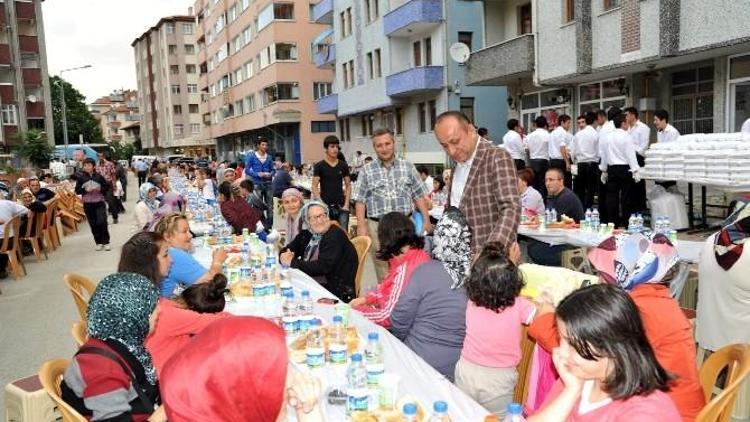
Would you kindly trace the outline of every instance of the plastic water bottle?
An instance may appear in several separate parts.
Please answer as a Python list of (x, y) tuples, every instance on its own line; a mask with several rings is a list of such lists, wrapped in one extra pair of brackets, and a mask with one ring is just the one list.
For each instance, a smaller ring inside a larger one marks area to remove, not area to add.
[(313, 301), (308, 290), (303, 290), (301, 294), (302, 294), (300, 306), (300, 313), (302, 316), (313, 315)]
[(636, 229), (638, 233), (640, 233), (644, 231), (644, 219), (641, 213), (637, 213), (636, 216)]
[(243, 261), (243, 265), (249, 265), (250, 263), (250, 246), (248, 241), (247, 240), (242, 243), (241, 250), (241, 256)]
[(282, 304), (282, 322), (284, 330), (287, 335), (295, 335), (299, 330), (299, 322), (297, 308), (297, 303), (295, 299), (293, 291), (285, 292)]
[(356, 353), (351, 356), (351, 362), (347, 370), (347, 407), (346, 405), (347, 414), (358, 411), (367, 411), (369, 406), (369, 391), (367, 388), (367, 375), (365, 367), (362, 361), (362, 354)]
[(591, 218), (591, 226), (597, 231), (600, 225), (600, 215), (597, 207), (594, 207), (592, 211)]
[(448, 414), (448, 404), (444, 401), (436, 401), (433, 405), (433, 413), (430, 419), (429, 418), (429, 422), (449, 422), (452, 420)]
[(379, 341), (379, 334), (376, 332), (370, 332), (368, 335), (368, 341), (365, 348), (365, 352), (367, 375), (367, 384), (370, 386), (376, 386), (379, 384), (380, 376), (384, 373), (383, 356), (383, 350), (382, 345)]
[(335, 315), (333, 318), (333, 324), (329, 338), (329, 353), (328, 360), (331, 365), (345, 365), (347, 362), (347, 334), (346, 329), (343, 324), (343, 319), (341, 315)]
[(628, 225), (627, 229), (628, 233), (632, 233), (630, 234), (636, 233), (636, 229), (637, 225), (636, 218), (635, 214), (631, 214), (628, 220)]
[(658, 216), (654, 218), (654, 234), (657, 234), (662, 232), (663, 225), (662, 221), (662, 217)]
[(544, 221), (545, 225), (549, 224), (552, 222), (551, 219), (551, 212), (549, 208), (548, 207), (545, 211)]
[(558, 221), (558, 217), (556, 209), (552, 208), (550, 212), (552, 221), (552, 223), (556, 223)]
[(503, 422), (524, 422), (525, 420), (522, 414), (522, 408), (521, 404), (517, 403), (510, 403), (507, 407), (507, 414)]
[(269, 269), (273, 268), (276, 264), (276, 256), (274, 252), (273, 246), (269, 244), (269, 245), (266, 246), (266, 256), (265, 260), (266, 268)]
[(406, 403), (401, 413), (403, 414), (403, 422), (417, 422), (417, 405), (413, 403)]
[(585, 218), (583, 228), (584, 230), (588, 230), (591, 227), (592, 223), (592, 212), (590, 208), (587, 208), (585, 214)]
[(305, 347), (305, 354), (307, 365), (310, 369), (321, 368), (325, 363), (325, 356), (326, 350), (323, 344), (323, 334), (320, 329), (320, 321), (314, 320), (310, 326), (310, 332), (307, 336), (307, 347)]
[(670, 217), (665, 216), (663, 222), (663, 232), (665, 233), (669, 233), (671, 230), (671, 222), (669, 218)]

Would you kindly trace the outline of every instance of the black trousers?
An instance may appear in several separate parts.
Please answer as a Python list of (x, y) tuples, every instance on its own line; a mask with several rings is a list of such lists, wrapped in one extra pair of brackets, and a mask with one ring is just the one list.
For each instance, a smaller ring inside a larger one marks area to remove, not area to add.
[(105, 202), (97, 202), (95, 203), (84, 203), (84, 209), (92, 234), (97, 245), (106, 245), (110, 243), (110, 235), (108, 230), (106, 206)]
[(526, 166), (525, 160), (519, 159), (515, 159), (513, 160), (517, 171), (520, 170), (524, 169)]
[(598, 191), (600, 182), (600, 173), (597, 162), (582, 162), (577, 165), (578, 169), (578, 173), (575, 179), (573, 189), (574, 191), (581, 201), (584, 209), (592, 208), (594, 205), (594, 201)]
[(572, 179), (571, 172), (567, 171), (567, 167), (564, 159), (549, 159), (549, 168), (555, 168), (561, 170), (564, 176), (564, 183), (565, 187), (571, 188), (572, 184)]
[(138, 185), (139, 187), (146, 181), (147, 177), (147, 171), (139, 171), (137, 172), (138, 180)]
[(273, 221), (274, 208), (273, 207), (273, 188), (271, 182), (263, 182), (256, 185), (256, 189), (264, 203), (267, 205), (266, 221), (272, 225)]
[[(6, 272), (9, 259), (7, 254), (0, 254), (0, 273)], [(14, 237), (9, 237), (9, 241), (11, 245), (14, 240)], [(1, 242), (4, 239), (0, 239)]]
[(122, 213), (121, 209), (122, 205), (119, 201), (114, 195), (113, 191), (110, 189), (105, 196), (109, 214), (113, 216), (113, 220), (117, 220), (120, 213)]
[[(633, 207), (632, 205), (633, 212), (644, 212), (646, 209), (646, 183), (644, 179), (639, 182), (634, 184), (632, 192), (632, 199)], [(643, 168), (645, 164), (645, 160), (643, 156), (636, 154), (637, 161), (640, 167)]]
[(534, 173), (534, 188), (539, 191), (543, 198), (547, 198), (547, 193), (546, 186), (544, 182), (545, 177), (547, 169), (549, 168), (549, 164), (548, 160), (538, 159), (530, 159), (530, 166)]
[(629, 217), (632, 212), (634, 207), (632, 193), (634, 185), (634, 181), (628, 165), (616, 165), (608, 167), (608, 179), (606, 185), (606, 196), (605, 203), (607, 223), (612, 222), (618, 227), (627, 227)]

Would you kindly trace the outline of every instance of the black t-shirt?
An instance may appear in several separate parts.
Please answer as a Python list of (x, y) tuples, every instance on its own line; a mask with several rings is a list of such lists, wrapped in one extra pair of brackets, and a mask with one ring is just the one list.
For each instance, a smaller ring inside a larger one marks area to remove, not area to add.
[(38, 200), (42, 202), (45, 202), (51, 199), (55, 196), (54, 192), (46, 188), (40, 188), (40, 189), (35, 195)]
[(348, 166), (344, 161), (339, 160), (336, 166), (332, 166), (323, 159), (314, 165), (314, 176), (320, 178), (320, 192), (321, 198), (326, 205), (336, 205), (343, 206), (345, 199), (343, 185), (343, 179), (350, 175)]
[(585, 218), (583, 207), (579, 198), (570, 189), (566, 187), (556, 196), (548, 196), (546, 207), (556, 209), (558, 217), (564, 214), (573, 219), (579, 221)]

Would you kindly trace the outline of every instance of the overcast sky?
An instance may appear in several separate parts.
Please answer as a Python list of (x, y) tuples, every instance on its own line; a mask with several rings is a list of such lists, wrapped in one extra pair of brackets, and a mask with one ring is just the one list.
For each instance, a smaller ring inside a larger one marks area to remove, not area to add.
[(87, 97), (87, 102), (92, 102), (97, 98), (109, 94), (112, 90), (122, 88), (137, 88), (136, 84), (133, 49), (130, 45), (132, 41), (158, 22), (161, 17), (187, 14), (188, 8), (194, 4), (193, 0), (47, 0), (42, 3), (49, 71), (50, 75), (57, 75), (60, 70), (84, 65), (91, 64), (93, 68), (64, 73), (64, 77)]

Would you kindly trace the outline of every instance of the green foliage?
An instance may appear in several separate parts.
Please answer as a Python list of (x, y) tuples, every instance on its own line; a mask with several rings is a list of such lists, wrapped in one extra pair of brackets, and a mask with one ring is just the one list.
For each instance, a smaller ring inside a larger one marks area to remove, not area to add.
[(127, 143), (122, 143), (119, 141), (113, 141), (109, 144), (113, 149), (113, 160), (127, 160), (129, 161), (136, 152), (136, 149), (134, 145)]
[(16, 152), (19, 156), (28, 160), (37, 168), (46, 168), (52, 156), (53, 148), (48, 142), (45, 134), (37, 129), (32, 129), (26, 132), (19, 133), (17, 137), (18, 144), (15, 148)]
[(55, 132), (55, 144), (60, 145), (64, 144), (62, 112), (62, 106), (60, 84), (63, 86), (65, 99), (67, 120), (68, 138), (70, 144), (78, 143), (79, 138), (79, 134), (82, 134), (85, 143), (103, 143), (104, 139), (98, 123), (96, 119), (89, 110), (85, 102), (85, 97), (69, 83), (58, 76), (51, 76), (50, 81), (52, 108)]

